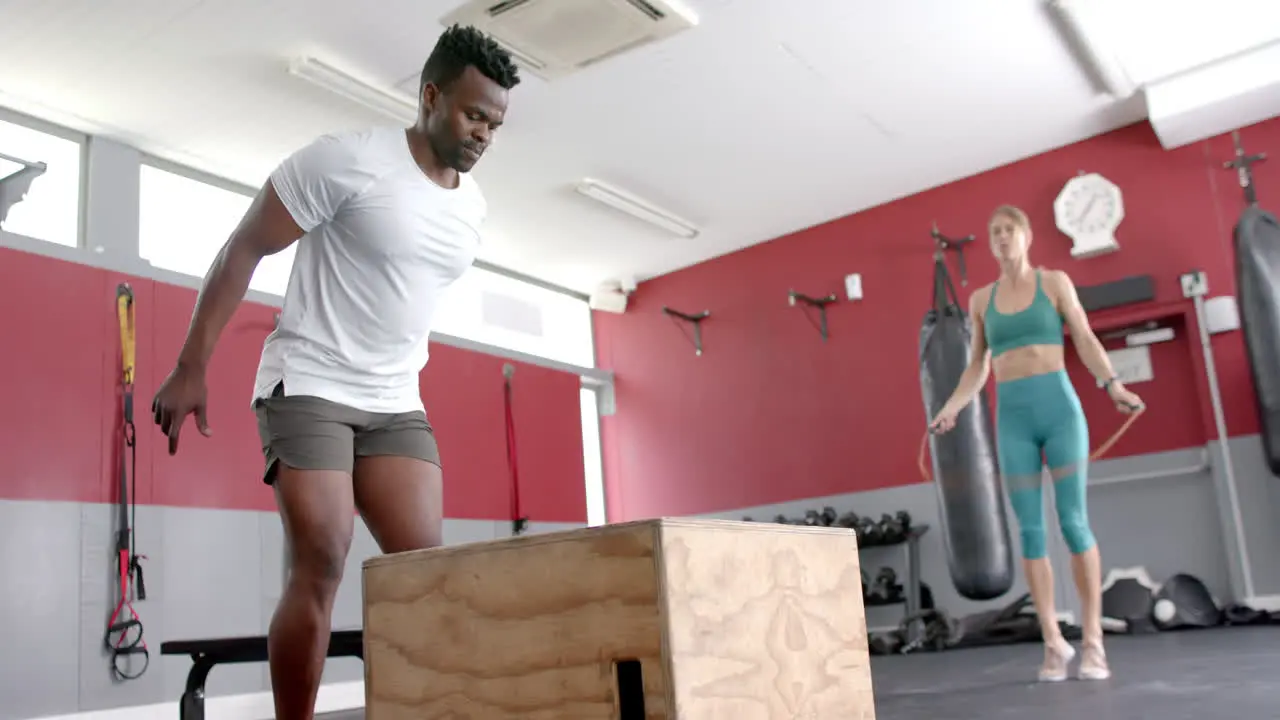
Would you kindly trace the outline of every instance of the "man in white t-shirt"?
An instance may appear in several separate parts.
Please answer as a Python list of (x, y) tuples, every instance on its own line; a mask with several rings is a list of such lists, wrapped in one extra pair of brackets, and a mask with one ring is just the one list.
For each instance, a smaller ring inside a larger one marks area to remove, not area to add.
[(290, 574), (269, 629), (270, 670), (278, 720), (311, 719), (330, 634), (331, 611), (349, 548), (356, 509), (385, 553), (440, 545), (442, 521), (442, 477), (438, 449), (420, 396), (419, 375), (428, 360), (428, 332), (442, 291), (474, 263), (487, 205), (470, 172), (505, 118), (509, 90), (520, 83), (515, 65), (505, 51), (475, 28), (454, 26), (443, 32), (422, 71), (419, 117), (415, 127), (346, 131), (323, 136), (291, 155), (277, 167), (212, 265), (199, 296), (177, 366), (158, 388), (152, 407), (156, 424), (168, 437), (170, 454), (176, 453), (181, 425), (193, 413), (198, 430), (207, 437), (205, 371), (218, 337), (245, 294), (259, 260), (300, 240), (277, 326), (264, 343), (253, 395), (265, 460), (264, 481), (273, 486), (285, 530)]

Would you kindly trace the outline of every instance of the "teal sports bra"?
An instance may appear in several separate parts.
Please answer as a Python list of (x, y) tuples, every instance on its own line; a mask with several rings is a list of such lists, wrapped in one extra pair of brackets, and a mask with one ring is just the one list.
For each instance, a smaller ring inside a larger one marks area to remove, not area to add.
[(1064, 345), (1063, 320), (1041, 285), (1041, 272), (1036, 270), (1036, 290), (1031, 303), (1027, 308), (1012, 314), (1001, 313), (996, 308), (995, 299), (999, 281), (993, 284), (984, 319), (985, 337), (993, 357), (1017, 348), (1034, 345)]

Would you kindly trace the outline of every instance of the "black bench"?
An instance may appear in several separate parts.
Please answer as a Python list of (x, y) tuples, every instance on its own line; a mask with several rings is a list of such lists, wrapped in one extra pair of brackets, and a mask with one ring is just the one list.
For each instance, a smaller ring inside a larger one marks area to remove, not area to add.
[[(184, 692), (180, 701), (180, 720), (204, 720), (205, 685), (210, 672), (215, 665), (266, 662), (268, 658), (268, 642), (266, 636), (245, 636), (241, 637), (174, 641), (164, 642), (161, 647), (161, 655), (189, 655), (194, 663), (188, 674)], [(363, 631), (357, 630), (332, 630), (327, 657), (355, 657), (363, 660)]]

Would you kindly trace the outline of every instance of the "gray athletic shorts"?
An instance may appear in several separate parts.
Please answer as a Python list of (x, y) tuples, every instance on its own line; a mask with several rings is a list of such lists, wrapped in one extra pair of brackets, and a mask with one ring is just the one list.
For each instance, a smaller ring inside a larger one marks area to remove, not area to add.
[(273, 484), (277, 462), (282, 462), (289, 467), (302, 470), (332, 470), (352, 473), (356, 457), (386, 455), (414, 457), (439, 466), (440, 458), (433, 430), (422, 411), (402, 413), (371, 413), (312, 396), (285, 396), (282, 383), (277, 385), (270, 397), (257, 399), (254, 404), (265, 461), (264, 483)]

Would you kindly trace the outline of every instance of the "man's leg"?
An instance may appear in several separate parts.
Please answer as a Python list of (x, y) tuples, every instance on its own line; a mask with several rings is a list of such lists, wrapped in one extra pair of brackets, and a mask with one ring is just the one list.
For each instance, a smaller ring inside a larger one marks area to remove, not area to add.
[(439, 466), (415, 458), (400, 456), (371, 456), (358, 459), (355, 472), (356, 504), (363, 519), (383, 553), (394, 553), (442, 545), (442, 472)]
[(370, 426), (356, 437), (356, 459), (354, 473), (355, 502), (360, 514), (383, 553), (393, 553), (442, 545), (442, 472), (434, 433), (421, 412), (389, 416)]
[(311, 720), (329, 643), (333, 605), (352, 538), (355, 511), (351, 476), (341, 471), (299, 470), (278, 464), (275, 482), (276, 495), (284, 528), (290, 566), (285, 587), (270, 624), (268, 648), (271, 679), (277, 720)]
[(332, 609), (353, 535), (355, 507), (351, 476), (354, 454), (353, 410), (306, 395), (285, 397), (279, 387), (275, 395), (258, 403), (257, 412), (267, 465), (264, 481), (273, 485), (284, 530), (289, 566), (285, 586), (270, 625), (268, 645), (270, 670), (277, 720), (312, 720), (330, 635)]

